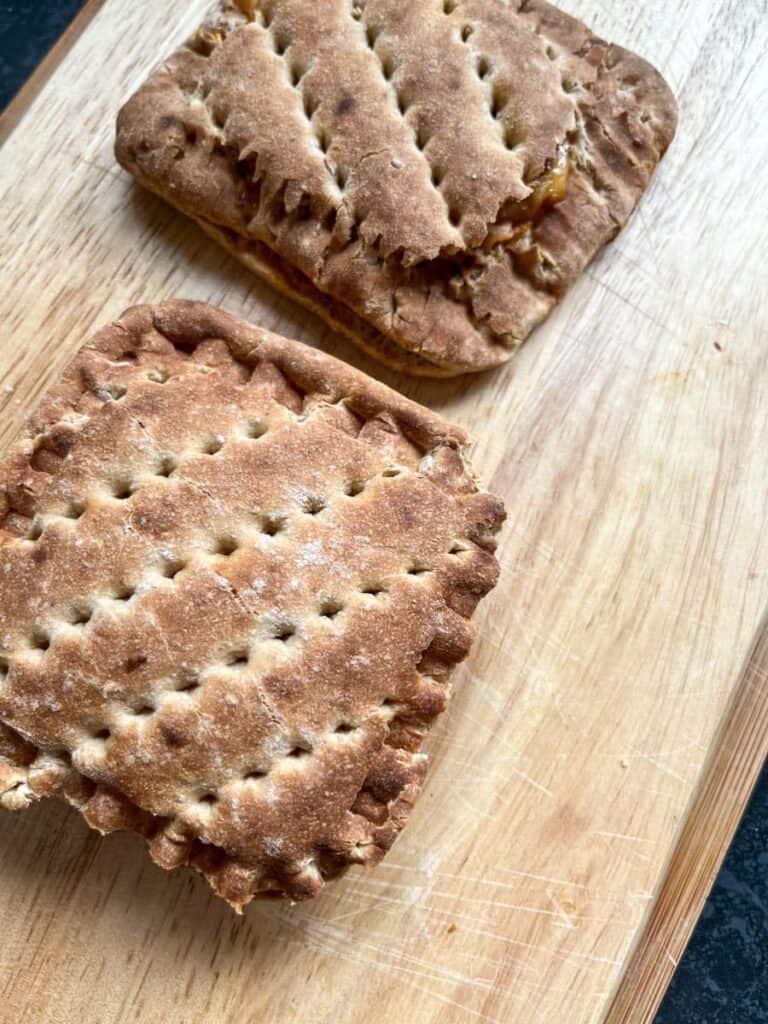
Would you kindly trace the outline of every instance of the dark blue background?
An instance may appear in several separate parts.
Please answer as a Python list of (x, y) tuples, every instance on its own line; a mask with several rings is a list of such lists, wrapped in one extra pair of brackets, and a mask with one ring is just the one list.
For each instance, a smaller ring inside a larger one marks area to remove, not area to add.
[[(768, 1024), (768, 768), (763, 774), (746, 815), (659, 1014), (655, 1024)], [(81, 0), (18, 0), (0, 4), (0, 110), (4, 107), (83, 4)]]

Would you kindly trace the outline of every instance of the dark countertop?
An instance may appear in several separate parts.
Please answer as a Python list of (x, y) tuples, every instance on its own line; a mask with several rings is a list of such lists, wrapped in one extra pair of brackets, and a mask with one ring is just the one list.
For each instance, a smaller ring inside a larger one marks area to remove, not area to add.
[[(761, 779), (691, 941), (656, 1020), (656, 1024), (768, 1024), (768, 767)], [(8, 0), (0, 5), (0, 110), (4, 108), (80, 8), (85, 0), (50, 0), (42, 4), (37, 0)]]

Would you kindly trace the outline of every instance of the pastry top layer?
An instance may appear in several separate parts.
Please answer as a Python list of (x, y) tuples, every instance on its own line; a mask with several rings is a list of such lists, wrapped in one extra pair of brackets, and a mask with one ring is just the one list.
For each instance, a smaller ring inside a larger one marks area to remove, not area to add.
[(427, 363), (450, 370), (479, 369), (499, 363), (545, 314), (596, 251), (626, 220), (674, 131), (674, 102), (658, 73), (641, 59), (594, 36), (585, 26), (540, 0), (507, 3), (502, 0), (337, 0), (242, 0), (200, 30), (132, 98), (118, 117), (117, 158), (142, 182), (197, 219), (269, 247), (334, 303), (344, 303), (385, 337)]
[(421, 735), (446, 702), (446, 674), (471, 644), (470, 614), (497, 577), (493, 535), (503, 515), (500, 501), (478, 490), (463, 456), (464, 434), (437, 416), (324, 354), (267, 333), (200, 303), (174, 302), (132, 309), (83, 348), (0, 468), (0, 719), (50, 757), (69, 758), (77, 772), (162, 820), (169, 843), (201, 840), (229, 857), (228, 894), (236, 901), (264, 888), (308, 895), (344, 863), (372, 859), (391, 843), (424, 775)]
[[(204, 69), (191, 53), (185, 60), (193, 77), (200, 71), (198, 108), (202, 118), (208, 113), (223, 143), (236, 149), (241, 159), (252, 159), (268, 205), (281, 193), (280, 202), (289, 213), (303, 202), (321, 222), (327, 215), (340, 217), (337, 233), (347, 235), (355, 224), (363, 241), (385, 258), (394, 254), (407, 265), (479, 245), (505, 202), (523, 199), (531, 191), (524, 179), (541, 173), (575, 123), (575, 101), (561, 89), (556, 69), (547, 58), (543, 41), (506, 8), (477, 0), (464, 0), (459, 12), (453, 2), (382, 0), (354, 3), (344, 0), (318, 4), (313, 0), (285, 0), (279, 3), (254, 5), (252, 19), (229, 32)], [(492, 85), (485, 77), (496, 67)]]

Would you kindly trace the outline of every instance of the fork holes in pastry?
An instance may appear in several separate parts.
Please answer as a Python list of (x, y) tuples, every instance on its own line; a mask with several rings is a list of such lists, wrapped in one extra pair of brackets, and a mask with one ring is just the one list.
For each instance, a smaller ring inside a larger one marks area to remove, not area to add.
[(91, 738), (105, 742), (111, 737), (111, 731), (109, 728), (102, 726), (94, 726), (91, 731)]
[(260, 438), (266, 434), (268, 430), (268, 426), (262, 421), (255, 419), (246, 420), (244, 427), (244, 434), (249, 439), (255, 440)]
[(449, 219), (450, 223), (454, 226), (459, 226), (461, 222), (462, 218), (462, 211), (457, 208), (452, 206), (449, 210)]
[(396, 68), (394, 61), (391, 55), (387, 54), (380, 59), (382, 71), (385, 80), (390, 81), (394, 75)]
[(210, 791), (203, 794), (199, 797), (199, 802), (203, 804), (211, 806), (217, 803), (218, 799), (216, 793)]
[(336, 182), (340, 190), (344, 190), (346, 186), (348, 178), (348, 172), (347, 168), (337, 164), (335, 171)]
[(463, 42), (467, 42), (475, 30), (471, 24), (465, 24), (461, 30), (461, 39)]
[(178, 467), (178, 460), (173, 454), (164, 454), (160, 459), (158, 466), (155, 472), (157, 476), (166, 477), (170, 477)]
[(139, 360), (136, 352), (132, 350), (128, 350), (120, 355), (117, 362), (122, 362), (135, 363)]
[(120, 383), (109, 383), (104, 389), (113, 401), (120, 401), (127, 393), (127, 386)]
[(162, 572), (163, 572), (163, 576), (169, 579), (173, 579), (181, 573), (186, 566), (186, 561), (181, 558), (171, 558), (164, 561)]
[(380, 33), (380, 29), (378, 27), (368, 24), (365, 31), (366, 37), (366, 43), (370, 49), (374, 49), (378, 37)]
[(421, 125), (417, 128), (416, 135), (416, 144), (419, 150), (423, 151), (426, 147), (431, 139), (431, 134), (425, 126)]
[(66, 618), (70, 625), (84, 627), (91, 619), (93, 615), (93, 610), (90, 606), (83, 604), (75, 604), (70, 608)]
[(33, 630), (30, 636), (29, 641), (31, 649), (35, 650), (41, 653), (45, 652), (50, 648), (51, 638), (49, 633), (43, 629), (38, 628)]
[(457, 4), (457, 0), (443, 0), (443, 11), (446, 15), (450, 15), (455, 11)]
[(319, 148), (323, 153), (327, 153), (330, 147), (331, 143), (330, 135), (326, 129), (321, 127), (315, 129), (315, 134)]
[(268, 536), (274, 536), (281, 532), (285, 527), (285, 518), (281, 516), (268, 514), (263, 516), (261, 520), (261, 532)]
[(238, 548), (238, 541), (231, 535), (223, 535), (215, 541), (212, 551), (213, 554), (227, 557), (232, 555)]
[(0, 656), (0, 679), (4, 679), (8, 674), (10, 666), (9, 661), (7, 657), (3, 655), (4, 656)]
[(414, 562), (407, 570), (407, 575), (416, 576), (423, 575), (431, 571), (431, 567), (425, 563), (419, 562)]
[(280, 642), (287, 643), (296, 633), (295, 627), (288, 623), (284, 623), (275, 627), (272, 633), (272, 639)]
[(191, 694), (201, 688), (201, 680), (195, 675), (193, 676), (188, 676), (180, 680), (179, 684), (176, 688), (177, 693)]
[(170, 374), (164, 369), (159, 367), (153, 369), (147, 374), (147, 378), (154, 383), (165, 384), (170, 378)]
[(148, 702), (144, 702), (137, 705), (133, 708), (133, 714), (137, 717), (150, 717), (156, 710), (154, 706)]
[(304, 62), (297, 59), (294, 59), (289, 62), (289, 76), (291, 84), (294, 88), (298, 86), (305, 75), (308, 69), (307, 65)]
[(213, 435), (205, 439), (202, 446), (202, 453), (209, 455), (214, 455), (221, 451), (224, 446), (225, 441), (223, 437), (217, 435)]
[(127, 602), (136, 594), (136, 587), (129, 584), (120, 584), (115, 589), (113, 595), (114, 600), (122, 602)]
[(489, 76), (492, 70), (492, 66), (488, 58), (483, 55), (480, 55), (477, 60), (476, 70), (479, 77), (484, 80)]
[(516, 126), (512, 125), (505, 126), (504, 135), (504, 143), (507, 148), (512, 150), (519, 146), (524, 140), (524, 136)]
[(340, 722), (336, 727), (334, 731), (337, 734), (348, 734), (353, 732), (356, 728), (355, 726), (347, 722)]
[(85, 509), (85, 503), (81, 500), (75, 499), (69, 503), (64, 513), (64, 516), (69, 519), (76, 520), (80, 518), (84, 513)]
[(393, 478), (401, 475), (402, 471), (399, 467), (389, 467), (382, 472), (382, 477), (387, 478)]
[(443, 169), (433, 165), (431, 173), (431, 179), (432, 183), (435, 188), (439, 188), (444, 178), (444, 174)]
[(43, 522), (39, 519), (34, 519), (27, 534), (27, 539), (31, 541), (37, 541), (41, 536), (43, 532)]
[(378, 583), (370, 583), (362, 586), (360, 592), (365, 595), (375, 598), (386, 592), (386, 588), (382, 585)]
[(279, 30), (272, 33), (273, 37), (273, 48), (275, 53), (279, 56), (283, 56), (289, 48), (291, 44), (291, 40), (288, 34), (284, 31)]
[(508, 97), (506, 92), (501, 85), (495, 84), (492, 90), (490, 109), (491, 116), (497, 119), (500, 117), (507, 102)]
[(301, 758), (307, 756), (311, 753), (311, 750), (306, 747), (296, 745), (289, 751), (287, 756), (293, 758)]
[(327, 506), (326, 500), (318, 496), (310, 496), (303, 502), (303, 511), (308, 515), (316, 515), (323, 511)]
[(127, 500), (134, 492), (134, 482), (127, 478), (118, 478), (112, 482), (112, 494), (115, 499), (120, 500)]
[(257, 781), (266, 777), (269, 772), (257, 769), (253, 769), (243, 774), (242, 779), (247, 782), (252, 781)]
[(366, 485), (364, 481), (358, 480), (350, 480), (344, 487), (344, 494), (350, 497), (356, 497), (364, 491)]
[(330, 598), (321, 605), (319, 613), (321, 617), (332, 619), (336, 617), (343, 609), (344, 606), (342, 602)]
[(246, 648), (236, 648), (229, 652), (224, 659), (227, 666), (237, 668), (241, 668), (249, 663), (250, 651)]
[(309, 121), (312, 119), (315, 113), (318, 108), (319, 104), (315, 97), (305, 91), (303, 94), (303, 107), (305, 115)]
[(469, 550), (465, 545), (458, 541), (454, 541), (450, 547), (448, 553), (451, 555), (456, 556), (461, 554)]

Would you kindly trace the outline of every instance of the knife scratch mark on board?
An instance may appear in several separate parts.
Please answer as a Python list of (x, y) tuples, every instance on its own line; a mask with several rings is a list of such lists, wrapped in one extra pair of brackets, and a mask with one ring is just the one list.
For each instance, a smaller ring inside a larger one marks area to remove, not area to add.
[(546, 894), (555, 910), (559, 914), (567, 928), (574, 929), (578, 927), (573, 918), (568, 913), (558, 900), (556, 896), (552, 891), (548, 889)]
[(603, 837), (630, 841), (644, 843), (649, 843), (654, 845), (657, 841), (633, 835), (607, 831), (597, 830), (593, 830), (590, 834)]
[[(443, 899), (456, 902), (460, 905), (465, 904), (486, 907), (491, 911), (502, 910), (512, 910), (519, 913), (526, 913), (553, 919), (553, 924), (564, 922), (560, 912), (530, 905), (451, 892), (433, 891), (431, 895), (433, 899)], [(596, 922), (604, 925), (623, 924), (622, 918), (575, 914), (568, 920), (582, 922)], [(402, 899), (392, 894), (388, 896), (380, 895), (375, 898), (385, 903), (394, 904), (405, 908), (430, 909), (433, 907), (419, 907), (419, 903), (413, 900)], [(388, 882), (384, 883), (369, 878), (368, 884), (390, 888), (397, 887), (397, 883)], [(370, 898), (371, 892), (356, 887), (350, 891)], [(412, 887), (404, 886), (403, 888), (409, 889)]]
[(632, 754), (642, 760), (645, 760), (664, 774), (669, 776), (682, 783), (687, 784), (691, 781), (683, 775), (672, 768), (661, 760), (648, 754), (632, 749)]
[[(541, 952), (561, 960), (576, 970), (588, 969), (585, 964), (596, 965), (594, 969), (598, 969), (603, 966), (619, 966), (623, 960), (592, 954), (582, 953), (576, 950), (555, 949), (518, 939), (484, 928), (477, 928), (478, 918), (476, 914), (466, 914), (456, 909), (446, 910), (437, 907), (427, 908), (415, 905), (410, 909), (432, 916), (445, 919), (447, 922), (462, 921), (462, 932), (497, 941), (501, 944)], [(375, 908), (378, 912), (401, 915), (403, 911), (397, 906), (388, 906), (378, 903)]]
[(682, 344), (681, 340), (664, 322), (659, 320), (651, 314), (647, 312), (616, 289), (590, 271), (585, 271), (584, 276), (588, 278), (607, 291), (621, 302), (629, 307), (648, 322), (673, 338), (676, 343)]

